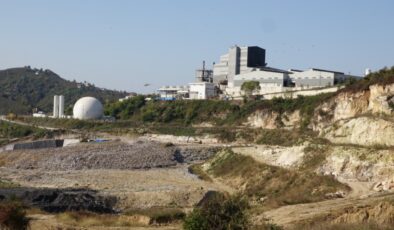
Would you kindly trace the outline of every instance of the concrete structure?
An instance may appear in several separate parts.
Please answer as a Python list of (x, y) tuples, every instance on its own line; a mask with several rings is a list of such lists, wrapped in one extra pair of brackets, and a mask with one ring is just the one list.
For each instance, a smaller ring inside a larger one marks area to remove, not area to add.
[(333, 71), (313, 68), (305, 71), (291, 69), (290, 72), (291, 72), (290, 77), (296, 88), (297, 87), (305, 88), (328, 87), (333, 86), (336, 84), (344, 82), (348, 78), (355, 76), (346, 75), (342, 72)]
[(63, 147), (64, 140), (62, 139), (58, 139), (54, 140), (43, 140), (30, 142), (22, 143), (17, 143), (13, 145), (13, 150), (30, 149), (52, 148)]
[(165, 86), (158, 89), (158, 90), (160, 97), (161, 100), (172, 100), (188, 98), (189, 94), (189, 87), (187, 86)]
[(53, 111), (53, 116), (54, 118), (58, 118), (59, 116), (59, 96), (57, 95), (54, 96)]
[(266, 67), (265, 58), (265, 49), (255, 46), (243, 47), (234, 46), (230, 48), (228, 53), (221, 56), (220, 58), (220, 62), (214, 65), (213, 74), (213, 82), (218, 84), (223, 81), (227, 80), (229, 87), (233, 87), (233, 82), (235, 75), (247, 73), (252, 71), (256, 68)]
[(44, 113), (45, 112), (40, 111), (36, 113), (33, 113), (32, 115), (33, 117), (37, 117), (44, 118), (48, 116)]
[(65, 114), (64, 116), (64, 97), (65, 96), (61, 95), (59, 97), (59, 118), (64, 118)]
[(73, 114), (75, 119), (87, 120), (92, 119), (100, 119), (103, 115), (103, 106), (100, 101), (93, 97), (83, 97), (78, 100), (75, 104), (73, 110)]
[(209, 99), (215, 97), (217, 94), (216, 88), (214, 83), (208, 82), (197, 82), (195, 83), (189, 83), (190, 88), (189, 89), (189, 99)]

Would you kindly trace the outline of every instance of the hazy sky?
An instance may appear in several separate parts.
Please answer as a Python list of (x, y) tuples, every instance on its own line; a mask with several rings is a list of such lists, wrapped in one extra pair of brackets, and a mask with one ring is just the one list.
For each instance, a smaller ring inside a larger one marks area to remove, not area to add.
[[(361, 75), (368, 66), (373, 70), (394, 65), (394, 0), (299, 0), (285, 1), (275, 0), (269, 1), (257, 0), (253, 1), (241, 0), (103, 0), (0, 0), (0, 69), (29, 65), (34, 67), (54, 70), (62, 77), (70, 80), (87, 81), (106, 88), (140, 92), (151, 92), (162, 85), (178, 85), (194, 81), (194, 70), (201, 66), (202, 60), (206, 60), (209, 66), (233, 45), (255, 45), (265, 48), (267, 52), (266, 61), (269, 66), (283, 69), (294, 68), (303, 69), (312, 67), (323, 68)], [(152, 83), (150, 87), (144, 87), (144, 83)]]

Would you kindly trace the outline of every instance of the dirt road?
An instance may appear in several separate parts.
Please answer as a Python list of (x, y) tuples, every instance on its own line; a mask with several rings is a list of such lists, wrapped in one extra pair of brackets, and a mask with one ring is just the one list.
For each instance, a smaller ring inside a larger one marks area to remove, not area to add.
[(363, 198), (353, 198), (351, 197), (324, 201), (320, 202), (305, 204), (301, 204), (285, 206), (272, 210), (268, 211), (256, 216), (253, 221), (261, 222), (265, 220), (268, 220), (273, 223), (280, 226), (286, 227), (298, 222), (314, 218), (315, 217), (327, 215), (336, 211), (351, 207), (362, 207), (364, 206), (378, 203), (378, 202), (389, 198), (394, 199), (394, 193), (383, 193), (379, 194), (376, 194), (372, 196)]

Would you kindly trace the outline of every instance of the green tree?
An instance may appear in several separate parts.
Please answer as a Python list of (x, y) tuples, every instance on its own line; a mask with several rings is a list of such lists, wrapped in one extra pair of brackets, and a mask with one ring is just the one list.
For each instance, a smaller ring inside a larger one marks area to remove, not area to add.
[(241, 89), (245, 94), (246, 96), (250, 98), (253, 94), (253, 93), (257, 92), (261, 89), (260, 84), (258, 81), (246, 81), (242, 84)]

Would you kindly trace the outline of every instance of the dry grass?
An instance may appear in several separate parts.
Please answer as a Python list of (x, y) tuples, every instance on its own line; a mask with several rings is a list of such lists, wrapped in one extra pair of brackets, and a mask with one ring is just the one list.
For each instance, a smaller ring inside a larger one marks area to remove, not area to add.
[(298, 172), (298, 171), (286, 169), (257, 162), (251, 157), (237, 154), (229, 150), (226, 150), (211, 161), (211, 165), (209, 172), (214, 176), (223, 178), (226, 182), (234, 187), (239, 188), (242, 193), (256, 200), (265, 199), (264, 204), (264, 208), (273, 208), (285, 205), (315, 202), (326, 199), (326, 194), (335, 192), (339, 190), (347, 191), (349, 187), (338, 182), (333, 177), (325, 176), (321, 176), (309, 171)]
[(188, 167), (189, 174), (190, 173), (194, 174), (200, 179), (206, 181), (211, 182), (213, 181), (211, 177), (202, 169), (202, 164), (194, 164)]
[(10, 202), (1, 202), (0, 205), (0, 229), (16, 229), (21, 230), (28, 229), (29, 224), (29, 220), (26, 216), (26, 213), (24, 207), (18, 202), (12, 201), (8, 201)]
[(152, 208), (140, 210), (130, 210), (125, 213), (125, 215), (132, 216), (145, 216), (149, 218), (150, 219), (149, 224), (167, 224), (180, 221), (184, 219), (186, 215), (185, 214), (182, 209), (177, 208), (157, 207), (152, 207)]
[(97, 214), (86, 212), (66, 212), (56, 215), (56, 219), (60, 222), (68, 225), (82, 227), (98, 227), (96, 226), (105, 227), (131, 227), (144, 226), (148, 225), (143, 221), (143, 218), (133, 217), (135, 218), (128, 218), (124, 216), (119, 215), (101, 214)]
[[(0, 188), (4, 188), (3, 189), (19, 187), (19, 185), (8, 180), (2, 179), (0, 177)], [(1, 160), (0, 162), (1, 164)]]

